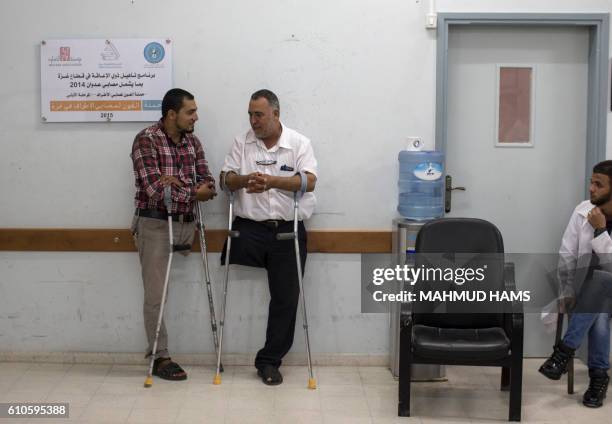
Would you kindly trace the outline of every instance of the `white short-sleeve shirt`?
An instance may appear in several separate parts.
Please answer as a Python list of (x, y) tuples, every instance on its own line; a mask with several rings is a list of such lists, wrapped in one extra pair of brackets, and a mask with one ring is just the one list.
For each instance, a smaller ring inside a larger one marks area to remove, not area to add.
[[(309, 139), (296, 131), (284, 126), (281, 122), (282, 132), (278, 142), (268, 150), (262, 140), (257, 139), (252, 129), (235, 138), (231, 150), (225, 159), (222, 171), (226, 172), (232, 171), (240, 175), (245, 175), (256, 172), (274, 176), (290, 177), (300, 172), (308, 172), (317, 176), (317, 162)], [(294, 216), (293, 206), (294, 192), (275, 189), (270, 189), (262, 193), (246, 193), (246, 189), (241, 189), (236, 192), (235, 209), (235, 215), (258, 221), (273, 219), (293, 220)], [(306, 192), (299, 201), (299, 220), (310, 218), (316, 204), (316, 199), (313, 192)], [(274, 164), (264, 165), (276, 161)]]

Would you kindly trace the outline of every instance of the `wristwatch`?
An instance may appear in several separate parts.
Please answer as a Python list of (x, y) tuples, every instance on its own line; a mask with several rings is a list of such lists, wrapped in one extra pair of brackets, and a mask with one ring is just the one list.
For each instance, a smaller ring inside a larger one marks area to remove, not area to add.
[(601, 234), (605, 232), (606, 232), (606, 228), (598, 228), (594, 230), (594, 238), (598, 237)]

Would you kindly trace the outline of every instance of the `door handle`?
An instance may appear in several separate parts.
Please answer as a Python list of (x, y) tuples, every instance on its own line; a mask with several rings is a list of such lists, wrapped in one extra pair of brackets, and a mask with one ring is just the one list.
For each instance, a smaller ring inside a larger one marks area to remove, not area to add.
[(451, 211), (452, 197), (452, 191), (455, 190), (466, 191), (466, 188), (461, 186), (459, 187), (452, 187), (452, 176), (448, 175), (446, 175), (445, 180), (445, 213), (449, 213)]

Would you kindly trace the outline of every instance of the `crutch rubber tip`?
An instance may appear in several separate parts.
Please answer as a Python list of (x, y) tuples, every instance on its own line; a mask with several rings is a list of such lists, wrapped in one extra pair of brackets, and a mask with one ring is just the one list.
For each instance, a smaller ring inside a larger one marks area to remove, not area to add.
[(213, 384), (216, 385), (220, 385), (221, 383), (221, 378), (220, 374), (216, 374), (213, 380)]
[(309, 378), (308, 383), (308, 389), (314, 390), (315, 388), (316, 390), (316, 380), (313, 378)]
[(145, 379), (144, 386), (146, 388), (152, 387), (153, 383), (153, 381), (152, 377), (148, 377)]

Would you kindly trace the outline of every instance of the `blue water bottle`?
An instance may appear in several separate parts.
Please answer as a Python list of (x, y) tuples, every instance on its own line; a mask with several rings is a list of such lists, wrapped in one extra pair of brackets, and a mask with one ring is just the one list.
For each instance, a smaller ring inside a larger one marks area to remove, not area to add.
[(398, 186), (399, 190), (398, 203), (398, 212), (405, 218), (417, 220), (424, 220), (442, 217), (444, 213), (444, 153), (436, 151), (406, 150), (400, 152), (398, 156), (399, 162), (399, 177)]

